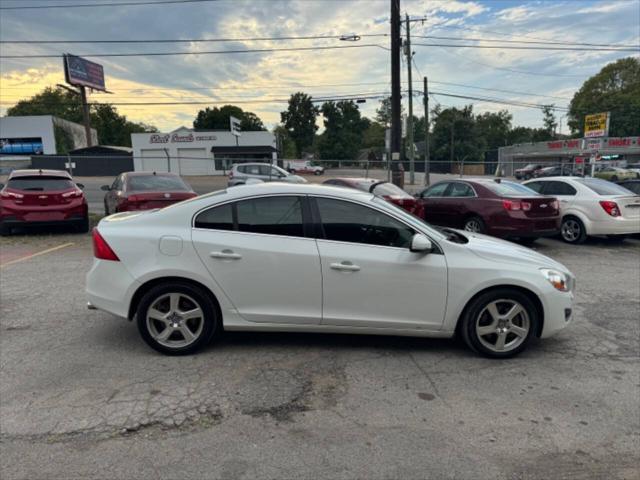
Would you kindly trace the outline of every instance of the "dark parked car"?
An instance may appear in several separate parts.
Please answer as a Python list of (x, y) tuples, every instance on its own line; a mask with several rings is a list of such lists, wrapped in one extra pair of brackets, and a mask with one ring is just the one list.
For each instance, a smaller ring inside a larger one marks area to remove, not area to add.
[(571, 165), (557, 165), (553, 166), (541, 168), (533, 172), (533, 176), (536, 178), (546, 177), (565, 176), (572, 176), (573, 174)]
[(322, 184), (346, 187), (361, 190), (375, 194), (419, 217), (423, 219), (424, 215), (421, 203), (412, 196), (397, 186), (389, 182), (370, 178), (335, 178), (324, 181)]
[(146, 210), (164, 207), (197, 196), (191, 187), (178, 175), (173, 173), (139, 172), (127, 172), (119, 175), (111, 186), (103, 185), (101, 189), (107, 191), (104, 198), (104, 206), (106, 215), (118, 212), (137, 210)]
[(529, 164), (524, 167), (516, 170), (515, 169), (514, 174), (515, 178), (520, 180), (521, 179), (527, 180), (533, 177), (536, 171), (544, 167), (543, 165), (539, 164)]
[(9, 235), (14, 227), (72, 225), (82, 232), (87, 232), (89, 228), (88, 211), (88, 206), (82, 189), (84, 185), (74, 183), (70, 174), (64, 170), (15, 170), (10, 173), (6, 184), (0, 191), (0, 235)]
[(640, 180), (636, 179), (637, 180), (628, 180), (616, 182), (617, 184), (638, 195), (640, 195)]
[(429, 187), (418, 194), (419, 201), (424, 205), (425, 220), (432, 224), (462, 229), (473, 232), (483, 233), (504, 238), (527, 238), (532, 240), (539, 237), (557, 235), (560, 230), (559, 202), (554, 198), (543, 196), (528, 188), (515, 182), (494, 179), (475, 179), (470, 180), (442, 181)]

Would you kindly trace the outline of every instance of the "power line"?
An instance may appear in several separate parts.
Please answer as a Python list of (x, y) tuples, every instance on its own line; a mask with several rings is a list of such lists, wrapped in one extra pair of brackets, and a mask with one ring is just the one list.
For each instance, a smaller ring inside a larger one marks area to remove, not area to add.
[(542, 41), (534, 41), (530, 40), (526, 41), (520, 40), (496, 39), (473, 38), (463, 37), (431, 36), (433, 35), (414, 35), (415, 38), (442, 40), (465, 41), (487, 42), (498, 43), (521, 44), (561, 45), (570, 46), (610, 47), (625, 48), (638, 48), (637, 45), (619, 44), (610, 44), (583, 43), (577, 42)]
[[(233, 50), (203, 51), (195, 52), (155, 52), (143, 53), (139, 52), (133, 53), (107, 53), (83, 54), (78, 56), (86, 58), (128, 57), (153, 56), (169, 56), (192, 55), (212, 55), (235, 54), (276, 52), (289, 51), (306, 51), (329, 50), (334, 50), (356, 48), (367, 48), (374, 47), (389, 50), (384, 46), (376, 44), (357, 44), (355, 45), (325, 46), (299, 47), (272, 48)], [(34, 55), (0, 55), (0, 59), (16, 59), (39, 58), (64, 58), (63, 54), (36, 54)]]
[(415, 46), (434, 47), (474, 48), (479, 49), (490, 49), (513, 50), (541, 50), (564, 51), (608, 51), (631, 52), (640, 52), (640, 47), (626, 48), (618, 48), (582, 47), (567, 47), (545, 46), (522, 46), (500, 45), (481, 45), (459, 44), (428, 44), (414, 43)]
[(18, 6), (0, 6), (0, 10), (31, 10), (40, 9), (75, 8), (98, 7), (130, 6), (151, 5), (183, 4), (188, 3), (203, 3), (216, 2), (221, 0), (146, 0), (144, 1), (136, 2), (132, 1), (122, 2), (98, 3), (76, 4), (58, 4)]

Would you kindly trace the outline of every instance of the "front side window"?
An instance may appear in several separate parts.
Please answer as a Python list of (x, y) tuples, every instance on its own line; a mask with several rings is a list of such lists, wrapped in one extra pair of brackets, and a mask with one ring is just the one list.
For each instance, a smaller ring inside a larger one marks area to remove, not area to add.
[(265, 197), (236, 202), (238, 229), (243, 232), (279, 235), (300, 237), (304, 236), (301, 197), (282, 196), (284, 197)]
[(415, 231), (411, 228), (387, 215), (371, 208), (345, 201), (323, 198), (318, 198), (317, 203), (321, 219), (324, 236), (327, 240), (374, 245), (401, 248), (409, 248), (413, 236)]
[(433, 186), (423, 192), (422, 196), (423, 198), (436, 197), (443, 197), (445, 191), (450, 183), (441, 183)]

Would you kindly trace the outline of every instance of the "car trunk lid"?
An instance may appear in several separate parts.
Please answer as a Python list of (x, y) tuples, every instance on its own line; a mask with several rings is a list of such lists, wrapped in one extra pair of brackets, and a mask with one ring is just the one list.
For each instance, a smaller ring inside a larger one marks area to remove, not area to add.
[(184, 191), (158, 192), (134, 192), (128, 193), (127, 202), (133, 209), (148, 210), (146, 209), (162, 208), (171, 204), (179, 202), (197, 196), (194, 192)]
[(550, 217), (556, 217), (559, 213), (559, 204), (557, 199), (553, 197), (514, 197), (512, 198), (504, 198), (503, 203), (506, 209), (514, 211), (520, 210), (524, 212), (526, 216), (531, 218)]

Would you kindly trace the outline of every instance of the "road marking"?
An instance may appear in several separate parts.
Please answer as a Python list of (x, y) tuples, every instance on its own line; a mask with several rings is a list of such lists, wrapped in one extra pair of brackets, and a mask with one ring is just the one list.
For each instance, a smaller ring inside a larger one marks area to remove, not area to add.
[(0, 268), (3, 268), (7, 266), (27, 260), (32, 258), (50, 253), (76, 244), (73, 242), (68, 242), (36, 253), (19, 258), (0, 265)]

